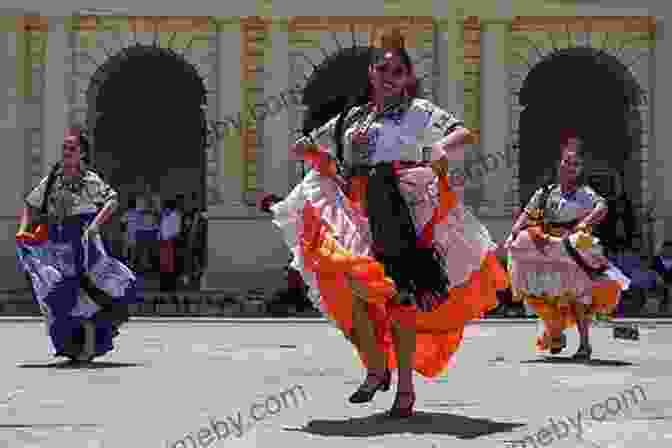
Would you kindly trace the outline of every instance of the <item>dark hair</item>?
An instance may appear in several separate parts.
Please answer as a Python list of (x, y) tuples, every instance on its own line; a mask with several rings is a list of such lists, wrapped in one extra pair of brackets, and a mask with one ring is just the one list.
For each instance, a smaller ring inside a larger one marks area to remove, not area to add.
[(57, 174), (62, 165), (60, 162), (56, 162), (52, 167), (48, 175), (42, 203), (40, 210), (40, 214), (46, 214), (47, 212), (48, 200), (51, 190), (56, 179)]
[(168, 209), (173, 210), (177, 208), (177, 201), (174, 199), (168, 199), (164, 200), (164, 208)]
[[(372, 89), (367, 75), (367, 85), (365, 90), (358, 95), (353, 96), (346, 103), (341, 111), (335, 127), (334, 134), (337, 156), (340, 162), (343, 163), (344, 146), (343, 141), (344, 127), (345, 119), (351, 109), (367, 104), (371, 100)], [(405, 48), (402, 47), (394, 50), (400, 58), (402, 63), (409, 72), (413, 73), (413, 64), (409, 54)], [(376, 48), (369, 48), (370, 65), (377, 63), (387, 50)], [(413, 83), (408, 87), (407, 92), (410, 98), (414, 98), (418, 97), (420, 90), (420, 82), (416, 77)]]
[(137, 204), (137, 201), (135, 196), (133, 196), (129, 198), (128, 203), (128, 207), (129, 209), (133, 209), (136, 208)]

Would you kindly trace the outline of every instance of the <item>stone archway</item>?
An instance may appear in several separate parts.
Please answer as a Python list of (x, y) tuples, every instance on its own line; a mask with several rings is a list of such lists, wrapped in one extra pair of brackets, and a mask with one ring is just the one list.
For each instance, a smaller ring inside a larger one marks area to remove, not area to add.
[(92, 76), (87, 94), (88, 114), (88, 127), (94, 139), (93, 159), (96, 165), (122, 193), (140, 193), (143, 189), (139, 182), (149, 185), (152, 191), (160, 193), (162, 198), (173, 197), (178, 193), (197, 193), (199, 198), (204, 199), (206, 170), (205, 154), (207, 127), (204, 109), (206, 102), (206, 89), (196, 69), (183, 58), (169, 49), (138, 44), (127, 48), (109, 58)]
[[(604, 55), (596, 61), (610, 67), (621, 66), (617, 73), (627, 73), (623, 80), (631, 86), (622, 90), (621, 105), (630, 104), (624, 112), (630, 148), (626, 180), (634, 178), (637, 185), (626, 185), (626, 189), (635, 192), (638, 197), (632, 198), (639, 214), (648, 204), (649, 196), (647, 176), (650, 126), (649, 91), (655, 28), (655, 19), (651, 17), (518, 17), (512, 23), (509, 53), (510, 57), (509, 67), (511, 107), (511, 141), (514, 169), (509, 206), (513, 209), (529, 198), (523, 197), (521, 186), (521, 155), (516, 150), (521, 148), (521, 127), (524, 121), (530, 120), (521, 99), (524, 84), (537, 65), (548, 59), (552, 54), (568, 56), (567, 50), (573, 50), (575, 54), (591, 52), (593, 56)], [(637, 92), (626, 90), (637, 85)], [(547, 90), (558, 89), (551, 85)]]
[(625, 180), (624, 189), (630, 198), (641, 198), (641, 173), (638, 166), (633, 167), (628, 164), (633, 154), (639, 152), (641, 137), (641, 117), (636, 108), (641, 104), (640, 88), (630, 71), (615, 57), (589, 47), (576, 47), (556, 51), (534, 66), (525, 79), (518, 97), (520, 105), (524, 108), (520, 115), (519, 132), (519, 174), (521, 207), (536, 189), (552, 177), (559, 157), (559, 146), (561, 129), (574, 128), (583, 141), (587, 172), (593, 176), (604, 176), (609, 182), (600, 193), (606, 196), (616, 193), (612, 190), (612, 181)]
[[(183, 67), (182, 79), (188, 83), (198, 78), (200, 85), (198, 116), (209, 122), (217, 119), (218, 85), (217, 81), (219, 48), (217, 34), (220, 25), (210, 17), (177, 17), (81, 16), (76, 18), (74, 30), (71, 34), (72, 68), (72, 79), (70, 99), (70, 122), (85, 122), (92, 132), (94, 158), (103, 154), (105, 143), (95, 137), (101, 134), (100, 126), (106, 119), (100, 104), (101, 85), (118, 75), (117, 71), (122, 61), (138, 56), (143, 52), (147, 55), (152, 54), (160, 60), (174, 62), (173, 68)], [(203, 136), (203, 141), (189, 144), (198, 146), (190, 150), (192, 161), (197, 161), (203, 167), (198, 190), (185, 191), (201, 193), (201, 201), (213, 206), (220, 202), (219, 176), (221, 160), (215, 139)], [(179, 88), (163, 83), (163, 91), (166, 99), (182, 95)], [(165, 79), (164, 74), (157, 74), (154, 83), (160, 86)], [(177, 112), (177, 106), (171, 103), (170, 108)], [(164, 128), (161, 133), (172, 132)], [(204, 132), (207, 125), (203, 123)], [(205, 182), (205, 193), (202, 186)], [(191, 116), (196, 117), (195, 111)]]

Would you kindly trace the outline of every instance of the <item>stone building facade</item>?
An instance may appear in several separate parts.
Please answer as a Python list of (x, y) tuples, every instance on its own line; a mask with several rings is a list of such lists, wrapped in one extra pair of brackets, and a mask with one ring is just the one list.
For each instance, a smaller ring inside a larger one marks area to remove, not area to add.
[[(663, 40), (652, 17), (579, 17), (575, 16), (486, 18), (465, 14), (461, 16), (400, 16), (192, 17), (72, 16), (61, 18), (25, 14), (4, 21), (8, 29), (1, 33), (9, 51), (0, 53), (4, 65), (17, 68), (4, 76), (9, 106), (3, 140), (24, 151), (9, 151), (2, 174), (17, 187), (1, 195), (7, 239), (3, 248), (2, 269), (15, 272), (11, 237), (17, 221), (11, 211), (19, 209), (21, 196), (42, 177), (59, 156), (63, 129), (72, 122), (86, 123), (94, 137), (94, 161), (103, 166), (115, 163), (112, 153), (96, 154), (96, 129), (103, 114), (96, 103), (107, 80), (121, 70), (120, 60), (152, 53), (178, 59), (202, 84), (201, 114), (211, 132), (191, 150), (200, 160), (201, 187), (185, 186), (204, 195), (209, 219), (209, 264), (203, 287), (207, 290), (278, 284), (288, 253), (268, 217), (254, 209), (256, 191), (287, 193), (302, 175), (302, 166), (289, 158), (287, 150), (305, 112), (298, 93), (310, 73), (326, 56), (350, 46), (374, 44), (384, 29), (395, 26), (404, 32), (419, 77), (423, 77), (426, 97), (463, 117), (477, 137), (463, 161), (453, 161), (454, 168), (477, 167), (477, 160), (498, 159), (497, 169), (481, 169), (465, 187), (464, 197), (499, 240), (507, 235), (513, 210), (525, 200), (523, 189), (538, 180), (520, 175), (520, 157), (535, 152), (521, 147), (521, 116), (525, 107), (519, 98), (536, 67), (559, 53), (589, 48), (620, 65), (637, 87), (627, 113), (633, 143), (628, 146), (628, 159), (614, 171), (610, 158), (591, 160), (591, 168), (628, 192), (641, 213), (655, 201), (660, 215), (668, 217), (663, 170), (669, 156), (664, 153), (656, 127), (658, 98), (666, 86), (658, 80), (662, 69), (655, 64)], [(9, 276), (4, 288), (20, 287), (19, 273)], [(146, 147), (147, 156), (161, 164), (161, 155)], [(128, 98), (129, 107), (142, 99)], [(225, 121), (229, 130), (218, 129)]]

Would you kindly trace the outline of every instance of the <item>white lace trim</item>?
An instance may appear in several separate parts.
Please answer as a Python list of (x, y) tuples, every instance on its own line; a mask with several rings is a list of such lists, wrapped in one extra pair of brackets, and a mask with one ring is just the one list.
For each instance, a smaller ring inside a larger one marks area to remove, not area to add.
[[(307, 202), (321, 208), (321, 216), (339, 232), (338, 240), (341, 245), (356, 255), (371, 255), (371, 242), (367, 219), (355, 211), (338, 204), (338, 197), (341, 193), (336, 183), (312, 170), (290, 193), (284, 200), (272, 206), (271, 210), (274, 214), (274, 223), (280, 230), (286, 243), (294, 256), (292, 267), (299, 272), (309, 288), (308, 296), (315, 307), (328, 317), (322, 301), (315, 274), (305, 269), (298, 241), (301, 232), (302, 212)], [(446, 261), (446, 271), (453, 287), (464, 285), (469, 279), (472, 273), (480, 270), (485, 258), (496, 246), (487, 230), (472, 213), (459, 204), (446, 218), (435, 227), (435, 240), (437, 248)]]

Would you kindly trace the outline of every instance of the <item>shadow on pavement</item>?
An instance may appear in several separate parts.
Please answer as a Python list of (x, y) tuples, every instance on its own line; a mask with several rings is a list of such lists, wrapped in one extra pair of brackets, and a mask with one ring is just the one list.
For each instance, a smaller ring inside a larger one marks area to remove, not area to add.
[(473, 418), (452, 414), (424, 412), (417, 411), (411, 418), (400, 420), (390, 420), (383, 413), (361, 418), (356, 418), (345, 420), (312, 420), (303, 428), (285, 428), (286, 431), (295, 431), (324, 436), (353, 437), (369, 437), (396, 434), (410, 433), (415, 434), (437, 434), (454, 436), (460, 439), (471, 439), (502, 432), (511, 432), (515, 429), (527, 425), (523, 424), (498, 422), (489, 419)]
[(521, 364), (573, 364), (578, 365), (601, 366), (620, 367), (633, 366), (636, 365), (630, 362), (615, 360), (608, 360), (592, 359), (588, 361), (575, 360), (569, 357), (559, 357), (545, 356), (539, 359), (521, 361)]
[(74, 370), (97, 369), (133, 367), (138, 367), (145, 366), (144, 364), (132, 363), (102, 362), (77, 363), (70, 361), (60, 361), (60, 362), (29, 364), (18, 364), (17, 367), (22, 368), (69, 369)]

